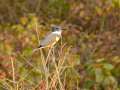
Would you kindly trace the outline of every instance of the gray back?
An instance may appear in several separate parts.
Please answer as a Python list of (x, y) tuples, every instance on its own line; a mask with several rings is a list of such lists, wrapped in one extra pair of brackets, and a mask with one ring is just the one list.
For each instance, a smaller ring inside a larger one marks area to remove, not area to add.
[(59, 38), (62, 36), (54, 33), (51, 33), (40, 42), (41, 44), (41, 46), (46, 46), (51, 44), (55, 42), (56, 41), (56, 37), (60, 37)]

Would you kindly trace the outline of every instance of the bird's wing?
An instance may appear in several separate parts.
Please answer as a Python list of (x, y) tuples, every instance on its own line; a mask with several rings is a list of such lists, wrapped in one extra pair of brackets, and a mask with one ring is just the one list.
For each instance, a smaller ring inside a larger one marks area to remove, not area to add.
[(57, 37), (60, 38), (60, 35), (51, 33), (52, 34), (50, 34), (43, 39), (40, 43), (41, 46), (48, 46), (56, 42), (56, 39)]

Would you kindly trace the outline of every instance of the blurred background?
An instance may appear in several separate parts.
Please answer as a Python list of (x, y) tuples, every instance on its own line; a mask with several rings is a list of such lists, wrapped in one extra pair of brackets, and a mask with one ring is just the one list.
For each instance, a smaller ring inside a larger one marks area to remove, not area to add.
[[(34, 66), (40, 69), (40, 53), (38, 52), (32, 54), (32, 50), (37, 47), (39, 43), (37, 38), (42, 39), (50, 30), (50, 25), (53, 24), (62, 25), (67, 29), (63, 31), (62, 37), (63, 35), (62, 40), (58, 43), (55, 51), (60, 51), (60, 49), (64, 44), (63, 52), (68, 52), (66, 51), (70, 46), (69, 54), (65, 62), (65, 66), (70, 66), (70, 68), (65, 69), (60, 78), (62, 80), (66, 79), (67, 83), (65, 82), (64, 86), (65, 90), (120, 90), (120, 0), (0, 0), (0, 61), (0, 90), (11, 90), (7, 88), (14, 87), (14, 85), (11, 85), (12, 81), (10, 80), (16, 81), (21, 80), (22, 82), (18, 85), (25, 88), (19, 90), (34, 90), (35, 86), (38, 85), (40, 90), (45, 90), (44, 87), (45, 80), (40, 77), (44, 77), (44, 73), (36, 71), (31, 69), (33, 68), (26, 63), (29, 62)], [(66, 56), (62, 53), (63, 54), (60, 58)], [(56, 85), (57, 89), (59, 90), (59, 86)], [(25, 75), (30, 71), (29, 75)], [(13, 78), (13, 73), (14, 75), (15, 78)]]

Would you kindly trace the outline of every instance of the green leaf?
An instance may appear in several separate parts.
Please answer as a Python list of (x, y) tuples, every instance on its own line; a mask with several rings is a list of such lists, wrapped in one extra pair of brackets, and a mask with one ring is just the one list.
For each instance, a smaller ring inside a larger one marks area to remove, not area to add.
[(85, 81), (84, 88), (85, 86), (86, 90), (90, 89), (95, 83), (93, 80), (89, 80)]
[(104, 63), (103, 66), (104, 69), (109, 70), (111, 70), (115, 67), (113, 65), (108, 63)]
[(92, 76), (94, 75), (95, 69), (91, 64), (86, 64), (86, 70), (89, 75)]
[(25, 48), (23, 51), (23, 55), (28, 56), (30, 56), (32, 53), (32, 48), (28, 47), (29, 48)]

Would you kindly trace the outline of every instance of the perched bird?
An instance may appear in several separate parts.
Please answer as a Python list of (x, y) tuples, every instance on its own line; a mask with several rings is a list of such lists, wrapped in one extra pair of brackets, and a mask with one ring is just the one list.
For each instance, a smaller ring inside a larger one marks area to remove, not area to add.
[(61, 37), (62, 30), (60, 26), (54, 25), (52, 27), (52, 32), (46, 36), (43, 40), (40, 41), (40, 44), (38, 48), (52, 47), (53, 46), (58, 42)]

